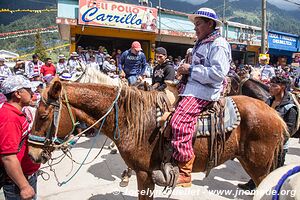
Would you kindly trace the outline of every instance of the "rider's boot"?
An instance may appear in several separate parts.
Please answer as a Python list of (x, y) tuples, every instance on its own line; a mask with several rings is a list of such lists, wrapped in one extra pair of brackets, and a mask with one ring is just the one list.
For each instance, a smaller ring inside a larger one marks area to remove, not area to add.
[(194, 154), (192, 158), (190, 161), (184, 162), (178, 162), (179, 172), (179, 176), (177, 180), (176, 186), (187, 187), (191, 187), (192, 184), (191, 179), (191, 174), (195, 157)]

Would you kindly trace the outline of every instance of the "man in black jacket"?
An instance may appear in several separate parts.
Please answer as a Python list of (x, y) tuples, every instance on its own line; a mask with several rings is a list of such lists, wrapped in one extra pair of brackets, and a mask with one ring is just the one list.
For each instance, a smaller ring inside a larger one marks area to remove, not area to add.
[[(290, 135), (294, 134), (297, 128), (297, 124), (298, 110), (291, 93), (286, 89), (288, 89), (290, 85), (290, 81), (289, 79), (282, 76), (277, 76), (270, 79), (270, 94), (271, 96), (266, 102), (268, 105), (275, 109), (285, 122), (286, 122), (289, 134)], [(285, 161), (285, 157), (288, 151), (288, 141), (289, 137), (285, 137), (284, 146), (282, 154), (280, 155), (278, 159), (278, 163), (277, 167), (279, 167), (283, 166)], [(251, 190), (255, 189), (255, 185), (252, 179), (247, 183), (245, 184), (238, 184), (238, 187), (245, 190)]]
[(156, 60), (158, 64), (159, 65), (155, 66), (153, 73), (152, 82), (152, 88), (156, 90), (164, 90), (166, 87), (165, 81), (167, 80), (174, 81), (175, 77), (175, 71), (173, 62), (167, 59), (167, 53), (166, 49), (162, 47), (158, 47), (155, 52)]

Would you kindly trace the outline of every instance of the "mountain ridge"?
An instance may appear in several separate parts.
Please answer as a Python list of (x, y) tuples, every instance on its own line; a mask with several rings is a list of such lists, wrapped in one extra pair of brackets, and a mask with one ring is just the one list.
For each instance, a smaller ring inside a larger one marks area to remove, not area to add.
[[(227, 20), (256, 26), (260, 26), (261, 22), (261, 0), (238, 0), (232, 1), (226, 0), (225, 18)], [(268, 29), (300, 35), (300, 15), (298, 11), (290, 11), (284, 10), (279, 8), (274, 5), (267, 2), (267, 5)], [(210, 0), (200, 5), (194, 5), (186, 2), (171, 0), (166, 1), (162, 0), (161, 3), (161, 7), (167, 9), (179, 11), (187, 13), (191, 13), (195, 11), (201, 7), (210, 7), (216, 11), (220, 18), (222, 18), (223, 12), (223, 0)], [(57, 6), (57, 0), (45, 0), (41, 1), (35, 0), (5, 0), (0, 2), (0, 8), (19, 9), (43, 9)], [(6, 13), (0, 13), (0, 24), (7, 25), (12, 22), (28, 14), (29, 13), (16, 13), (12, 14)], [(122, 2), (126, 3), (137, 4), (139, 0), (115, 0), (118, 2)], [(158, 2), (153, 0), (153, 7), (158, 6)]]

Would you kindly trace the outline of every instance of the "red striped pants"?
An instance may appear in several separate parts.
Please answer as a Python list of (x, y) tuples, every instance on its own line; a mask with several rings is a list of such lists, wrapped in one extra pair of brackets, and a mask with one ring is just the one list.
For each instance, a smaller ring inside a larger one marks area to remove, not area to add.
[(174, 150), (173, 157), (180, 162), (185, 162), (190, 161), (194, 154), (192, 144), (192, 138), (195, 131), (195, 126), (197, 122), (197, 118), (202, 111), (209, 103), (209, 101), (203, 100), (190, 96), (186, 96), (180, 101), (175, 111), (171, 120), (172, 132), (172, 145)]

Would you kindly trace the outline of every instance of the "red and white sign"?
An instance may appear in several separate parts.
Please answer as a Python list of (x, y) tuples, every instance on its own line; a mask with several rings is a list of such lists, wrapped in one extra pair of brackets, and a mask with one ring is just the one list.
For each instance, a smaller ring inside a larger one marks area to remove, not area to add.
[(119, 3), (111, 1), (95, 0), (79, 0), (79, 24), (86, 25), (101, 26), (117, 28), (126, 29), (142, 30), (143, 31), (157, 32), (157, 28), (156, 24), (157, 20), (157, 9), (148, 7)]

